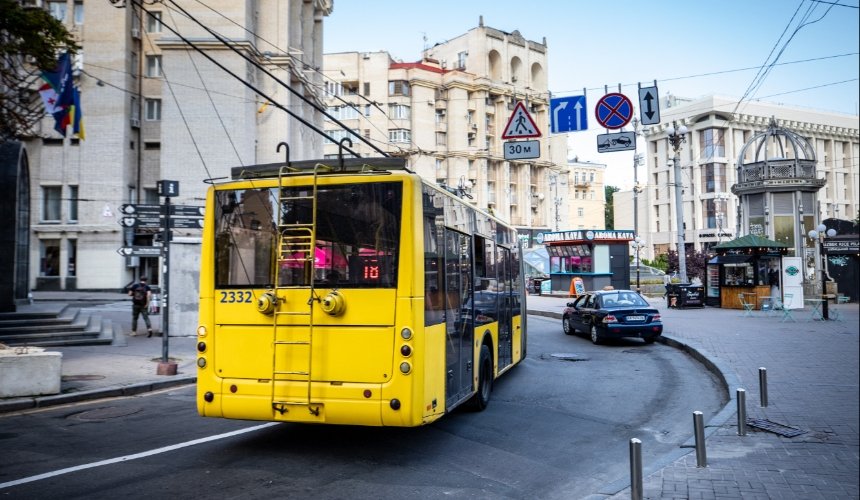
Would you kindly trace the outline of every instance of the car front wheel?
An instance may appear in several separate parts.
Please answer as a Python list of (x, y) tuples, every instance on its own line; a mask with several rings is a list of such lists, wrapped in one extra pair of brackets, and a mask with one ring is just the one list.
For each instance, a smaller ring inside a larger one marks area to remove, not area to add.
[(567, 335), (573, 335), (576, 331), (571, 324), (569, 318), (565, 317), (562, 321), (563, 330), (566, 336)]
[(597, 326), (592, 324), (591, 326), (590, 333), (591, 340), (593, 344), (598, 345), (602, 343), (602, 340), (598, 332)]

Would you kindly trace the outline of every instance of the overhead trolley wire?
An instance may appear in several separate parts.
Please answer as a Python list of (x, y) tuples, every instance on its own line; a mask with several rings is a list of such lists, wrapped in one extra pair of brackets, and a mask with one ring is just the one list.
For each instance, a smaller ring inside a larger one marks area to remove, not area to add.
[[(288, 91), (330, 119), (383, 156), (389, 156), (386, 152), (376, 146), (332, 116), (322, 107), (309, 100), (258, 63), (244, 54), (229, 41), (190, 14), (173, 0), (169, 0), (174, 7), (213, 36), (226, 47), (269, 76)], [(303, 118), (288, 110), (282, 105), (252, 85), (236, 75), (214, 59), (193, 43), (181, 35), (175, 30), (169, 27), (168, 29), (223, 70), (240, 81), (249, 88), (266, 97), (272, 104), (286, 112), (312, 130), (334, 142), (338, 142), (324, 131), (318, 128)], [(343, 149), (357, 157), (360, 157), (356, 152), (343, 145)], [(135, 0), (139, 5), (141, 0)]]

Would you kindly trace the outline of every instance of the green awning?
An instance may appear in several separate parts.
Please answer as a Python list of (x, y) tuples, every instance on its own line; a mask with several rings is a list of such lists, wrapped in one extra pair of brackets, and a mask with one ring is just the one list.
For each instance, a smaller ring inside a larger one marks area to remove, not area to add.
[(750, 234), (718, 245), (713, 248), (716, 250), (740, 249), (753, 248), (788, 248), (788, 245), (759, 236)]

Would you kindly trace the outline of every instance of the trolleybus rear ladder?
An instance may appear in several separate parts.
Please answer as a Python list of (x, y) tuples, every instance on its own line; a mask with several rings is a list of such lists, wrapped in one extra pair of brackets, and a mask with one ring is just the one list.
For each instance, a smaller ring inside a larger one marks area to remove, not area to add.
[[(284, 177), (297, 172), (288, 165), (279, 168), (278, 239), (276, 265), (275, 294), (279, 290), (285, 289), (304, 288), (304, 286), (282, 285), (278, 275), (282, 267), (301, 267), (304, 274), (304, 281), (309, 287), (309, 297), (307, 303), (307, 310), (276, 310), (273, 315), (274, 328), (273, 333), (272, 408), (282, 414), (288, 411), (289, 406), (306, 406), (313, 415), (319, 415), (319, 407), (314, 405), (311, 400), (312, 347), (314, 326), (313, 317), (313, 305), (317, 298), (314, 289), (314, 263), (316, 242), (317, 190), (318, 168), (327, 168), (323, 165), (316, 165), (313, 170), (313, 182), (309, 194), (295, 193), (287, 196), (284, 186)], [(283, 216), (284, 203), (303, 202), (311, 202), (310, 221), (285, 222)], [(306, 384), (305, 391), (301, 397), (292, 395), (288, 398), (277, 394), (278, 381), (300, 381)], [(286, 366), (289, 360), (295, 361), (299, 356), (294, 355), (296, 349), (306, 348), (307, 354), (305, 366)], [(282, 317), (290, 317), (285, 325), (279, 324)], [(298, 323), (289, 319), (306, 319)], [(306, 335), (301, 333), (306, 326)]]

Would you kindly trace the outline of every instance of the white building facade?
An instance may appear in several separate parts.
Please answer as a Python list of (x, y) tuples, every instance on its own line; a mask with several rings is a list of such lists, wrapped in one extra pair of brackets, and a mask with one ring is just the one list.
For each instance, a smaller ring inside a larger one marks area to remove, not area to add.
[[(387, 52), (325, 54), (324, 72), (329, 77), (327, 102), (330, 113), (355, 134), (351, 136), (334, 120), (326, 120), (326, 130), (335, 141), (350, 137), (355, 151), (363, 156), (378, 156), (377, 148), (389, 154), (408, 157), (410, 168), (427, 179), (467, 194), (471, 203), (492, 213), (517, 227), (524, 240), (539, 232), (580, 227), (603, 227), (603, 165), (583, 164), (573, 169), (567, 162), (566, 135), (549, 135), (549, 94), (547, 86), (547, 43), (527, 40), (516, 31), (509, 33), (485, 26), (480, 21), (479, 26), (458, 37), (425, 50), (421, 62), (407, 63), (394, 61)], [(517, 103), (523, 104), (540, 132), (539, 154), (536, 158), (505, 160), (503, 134)], [(338, 142), (326, 141), (326, 157), (336, 158), (340, 147)], [(373, 146), (360, 142), (356, 135), (369, 141)]]
[[(322, 21), (332, 10), (332, 0), (274, 0), (214, 1), (205, 6), (195, 2), (179, 2), (179, 7), (144, 1), (142, 10), (128, 2), (86, 2), (64, 0), (40, 2), (75, 34), (82, 48), (75, 61), (75, 83), (80, 88), (86, 139), (63, 138), (53, 130), (53, 118), (44, 119), (39, 136), (25, 140), (31, 167), (31, 287), (35, 289), (119, 289), (143, 274), (158, 285), (162, 267), (160, 258), (122, 257), (116, 253), (119, 247), (157, 245), (156, 229), (119, 226), (123, 204), (157, 204), (163, 202), (155, 190), (158, 180), (179, 181), (179, 195), (170, 199), (173, 204), (202, 205), (209, 179), (228, 177), (232, 166), (278, 161), (284, 155), (275, 151), (279, 141), (290, 143), (293, 157), (321, 157), (323, 138), (299, 122), (299, 118), (322, 129), (322, 114), (296, 96), (299, 94), (321, 105), (322, 75), (306, 69), (322, 67)], [(199, 229), (174, 229), (174, 244), (178, 249), (170, 261), (172, 271), (186, 271), (191, 296), (196, 292)], [(180, 8), (232, 43), (233, 51), (186, 15)], [(289, 90), (264, 72), (264, 68), (287, 85)]]
[[(857, 164), (860, 153), (860, 125), (856, 116), (810, 110), (762, 102), (746, 102), (732, 115), (737, 101), (725, 97), (711, 96), (696, 100), (680, 100), (670, 96), (661, 103), (662, 124), (644, 128), (646, 176), (640, 178), (638, 204), (638, 233), (645, 245), (641, 254), (642, 258), (652, 259), (677, 248), (677, 232), (675, 194), (676, 183), (682, 187), (684, 239), (686, 245), (705, 252), (717, 244), (748, 234), (740, 225), (738, 198), (731, 191), (731, 186), (737, 183), (738, 155), (745, 144), (758, 133), (766, 130), (772, 117), (780, 127), (789, 129), (805, 138), (814, 148), (818, 162), (816, 169), (820, 178), (824, 179), (824, 187), (817, 193), (818, 207), (805, 207), (806, 214), (816, 210), (819, 221), (828, 218), (855, 220), (860, 208), (860, 169)], [(632, 191), (615, 193), (616, 205), (614, 215), (615, 228), (633, 228)], [(666, 129), (673, 123), (687, 127), (688, 131), (680, 150), (681, 179), (675, 180), (672, 160), (674, 152), (668, 142)]]

